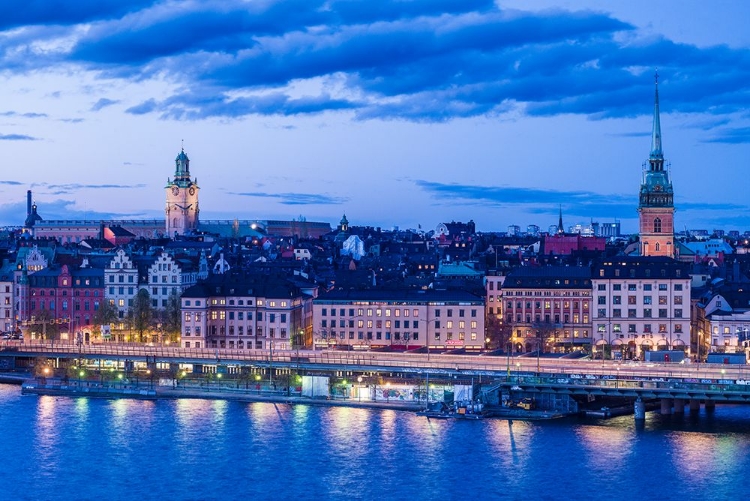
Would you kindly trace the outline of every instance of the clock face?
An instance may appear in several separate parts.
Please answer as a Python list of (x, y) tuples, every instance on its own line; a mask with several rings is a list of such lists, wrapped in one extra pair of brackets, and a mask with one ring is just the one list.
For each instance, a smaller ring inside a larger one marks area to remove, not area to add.
[(191, 187), (189, 190), (189, 194), (192, 195), (196, 194), (195, 193), (195, 188)]
[(661, 185), (659, 185), (658, 184), (653, 188), (658, 192), (662, 190), (662, 189)]
[(177, 195), (179, 192), (179, 188), (177, 187), (173, 187), (172, 190), (173, 195)]

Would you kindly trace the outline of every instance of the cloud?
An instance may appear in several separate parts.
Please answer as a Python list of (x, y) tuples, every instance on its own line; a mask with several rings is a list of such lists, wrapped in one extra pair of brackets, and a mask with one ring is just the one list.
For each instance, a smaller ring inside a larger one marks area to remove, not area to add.
[(91, 107), (91, 111), (98, 111), (106, 107), (116, 104), (120, 102), (119, 100), (113, 100), (105, 98), (101, 98)]
[(750, 143), (750, 127), (743, 127), (739, 128), (726, 128), (715, 132), (715, 134), (702, 142), (713, 143), (738, 144)]
[[(505, 208), (512, 207), (522, 207), (524, 211), (530, 213), (556, 215), (562, 207), (563, 215), (590, 218), (613, 218), (628, 219), (636, 217), (635, 211), (638, 206), (637, 194), (621, 194), (601, 193), (583, 190), (568, 191), (521, 187), (504, 187), (437, 183), (418, 179), (415, 184), (434, 198), (438, 205), (457, 205)], [(747, 211), (750, 207), (736, 204), (683, 202), (679, 200), (675, 204), (682, 210), (708, 211), (712, 210)]]
[(1, 184), (16, 186), (22, 185), (25, 184), (17, 181), (2, 180), (0, 183)]
[(153, 4), (156, 0), (130, 0), (126, 2), (119, 0), (98, 0), (94, 2), (84, 2), (61, 0), (25, 0), (22, 9), (17, 3), (10, 1), (0, 3), (0, 30), (4, 30), (25, 25), (70, 25), (104, 19), (117, 18), (135, 10), (143, 8)]
[(72, 191), (84, 189), (137, 189), (146, 187), (146, 184), (125, 185), (117, 184), (81, 184), (77, 183), (61, 184), (51, 184), (41, 183), (51, 190), (57, 190)]
[(280, 204), (287, 205), (338, 205), (346, 202), (350, 199), (343, 197), (335, 197), (322, 194), (288, 193), (274, 193), (252, 192), (228, 192), (229, 194), (249, 197), (278, 199)]
[(15, 140), (24, 141), (26, 140), (31, 141), (39, 140), (39, 139), (31, 136), (19, 134), (0, 134), (0, 140), (6, 140), (17, 141)]
[(19, 113), (14, 111), (0, 112), (0, 116), (23, 117), (21, 118), (45, 118), (49, 116), (45, 113), (35, 113), (31, 112), (23, 113)]
[(162, 102), (157, 102), (152, 99), (125, 111), (132, 114), (142, 114), (154, 111), (161, 111), (161, 118), (180, 120), (197, 120), (212, 117), (227, 117), (232, 118), (250, 115), (277, 115), (290, 116), (304, 114), (313, 114), (325, 111), (351, 109), (357, 108), (359, 104), (351, 101), (340, 99), (335, 99), (325, 94), (312, 97), (293, 98), (281, 93), (273, 93), (267, 95), (233, 98), (223, 95), (205, 95), (183, 94), (174, 96)]

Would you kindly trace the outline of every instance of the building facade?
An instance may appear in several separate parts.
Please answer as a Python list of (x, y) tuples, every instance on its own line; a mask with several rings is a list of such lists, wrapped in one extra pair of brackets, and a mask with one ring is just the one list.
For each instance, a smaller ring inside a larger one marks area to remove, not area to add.
[(375, 289), (370, 290), (336, 290), (323, 293), (313, 301), (313, 342), (315, 347), (320, 348), (344, 346), (353, 349), (365, 349), (391, 348), (408, 350), (422, 348), (437, 350), (460, 349), (478, 350), (484, 348), (485, 298), (464, 291), (450, 290), (393, 290)]
[(592, 307), (591, 286), (591, 270), (587, 267), (548, 266), (544, 267), (519, 267), (509, 272), (503, 284), (503, 295), (505, 323), (512, 328), (511, 339), (513, 353), (521, 353), (539, 350), (543, 352), (567, 352), (579, 350), (587, 351), (591, 350), (591, 311)]
[(644, 351), (661, 349), (689, 351), (690, 344), (691, 296), (689, 269), (685, 264), (666, 257), (618, 257), (593, 265), (592, 282), (594, 298), (594, 343), (597, 354), (606, 358), (613, 357), (626, 359), (642, 357)]
[(181, 297), (182, 322), (181, 346), (185, 348), (223, 348), (243, 350), (285, 350), (304, 347), (305, 339), (309, 338), (313, 295), (281, 276), (230, 274), (214, 275), (204, 282), (186, 290)]

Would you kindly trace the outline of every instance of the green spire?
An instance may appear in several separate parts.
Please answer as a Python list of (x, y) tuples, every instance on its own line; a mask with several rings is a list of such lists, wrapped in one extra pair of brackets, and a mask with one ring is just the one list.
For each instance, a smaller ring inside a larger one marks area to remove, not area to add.
[(650, 158), (652, 165), (652, 170), (654, 167), (654, 160), (659, 160), (663, 161), (663, 156), (661, 136), (659, 105), (658, 80), (658, 71), (655, 74), (655, 96), (653, 116), (652, 139)]

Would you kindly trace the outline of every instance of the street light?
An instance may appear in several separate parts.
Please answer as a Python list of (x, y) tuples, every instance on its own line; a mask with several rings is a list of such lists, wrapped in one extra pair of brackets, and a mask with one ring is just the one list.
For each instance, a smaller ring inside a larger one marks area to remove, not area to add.
[(357, 377), (358, 385), (358, 399), (361, 403), (361, 391), (362, 389), (361, 384), (363, 380), (362, 376), (361, 375)]

